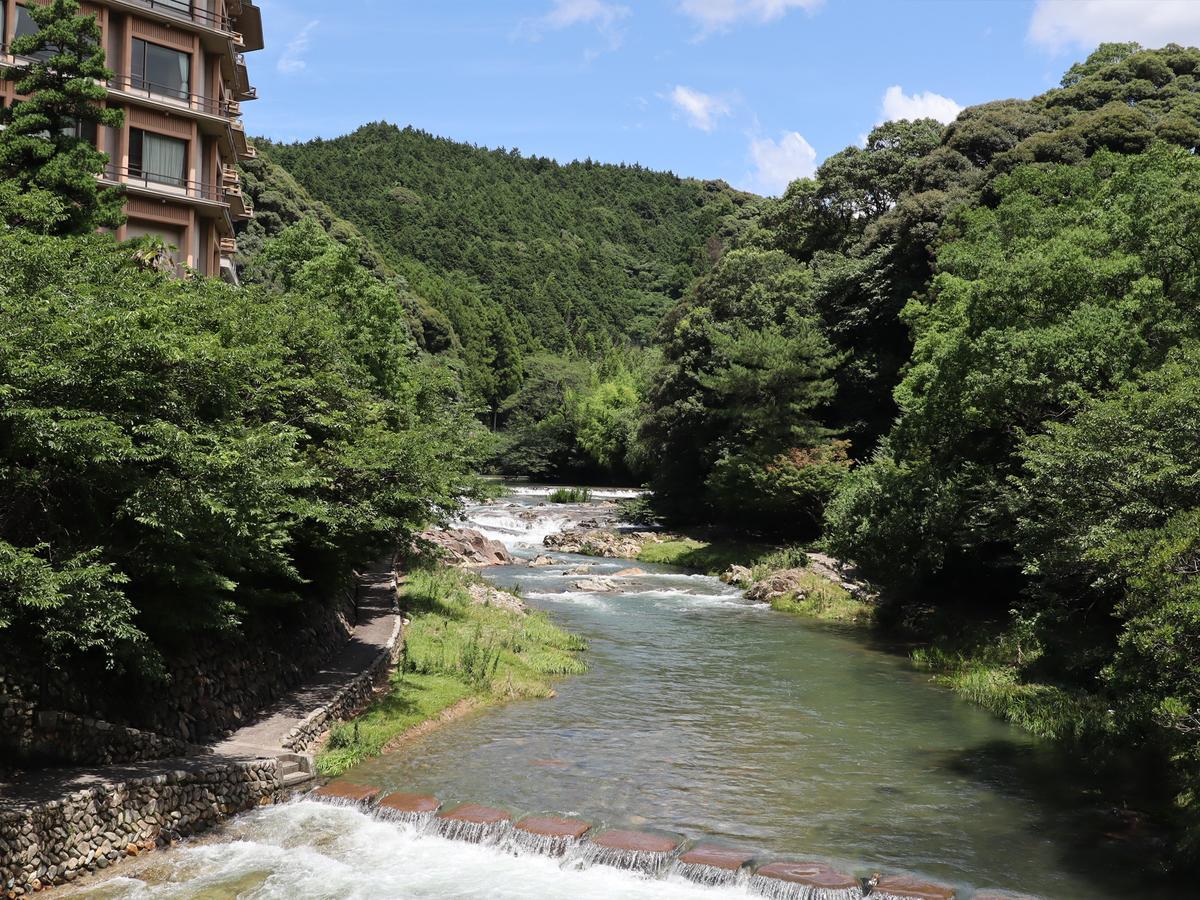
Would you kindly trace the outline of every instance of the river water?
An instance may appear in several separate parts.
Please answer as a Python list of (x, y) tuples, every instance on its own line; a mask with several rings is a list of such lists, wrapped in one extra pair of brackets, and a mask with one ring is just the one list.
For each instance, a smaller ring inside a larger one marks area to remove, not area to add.
[[(720, 581), (656, 566), (557, 554), (551, 568), (501, 567), (484, 573), (501, 585), (519, 587), (527, 601), (589, 640), (590, 673), (561, 681), (556, 697), (473, 713), (347, 774), (347, 779), (397, 790), (431, 792), (447, 803), (469, 800), (522, 812), (573, 815), (610, 826), (659, 829), (737, 846), (777, 858), (820, 858), (857, 873), (910, 871), (959, 886), (964, 896), (987, 886), (1066, 900), (1183, 896), (1151, 882), (1091, 786), (1061, 755), (930, 683), (901, 656), (870, 645), (859, 632), (815, 624), (754, 604)], [(304, 802), (261, 810), (233, 821), (218, 838), (159, 856), (151, 865), (81, 892), (88, 897), (306, 898), (311, 897), (745, 897), (741, 889), (703, 888), (679, 881), (648, 881), (612, 869), (561, 867), (556, 862), (447, 841), (347, 810)], [(596, 506), (553, 507), (534, 489), (506, 501), (470, 508), (465, 518), (527, 558), (539, 553), (542, 536), (596, 512)], [(639, 564), (646, 574), (622, 579), (620, 593), (580, 591), (568, 570), (585, 564), (598, 576)]]

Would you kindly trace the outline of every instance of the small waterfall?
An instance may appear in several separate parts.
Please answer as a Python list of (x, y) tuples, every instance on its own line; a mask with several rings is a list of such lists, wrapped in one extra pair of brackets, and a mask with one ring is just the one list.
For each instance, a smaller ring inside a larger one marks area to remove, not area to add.
[(582, 838), (591, 828), (591, 823), (582, 820), (540, 816), (524, 818), (516, 824), (511, 834), (510, 840), (516, 848), (547, 856), (563, 856), (578, 846)]
[(770, 900), (862, 900), (864, 895), (861, 886), (823, 887), (786, 881), (778, 878), (755, 875), (749, 881), (750, 890)]
[(378, 798), (382, 791), (376, 787), (355, 784), (350, 782), (332, 781), (309, 793), (308, 798), (330, 805), (360, 808), (371, 806)]
[(512, 828), (512, 817), (504, 811), (469, 803), (438, 815), (435, 821), (436, 832), (445, 838), (477, 844), (495, 843)]
[(746, 878), (745, 869), (753, 857), (751, 853), (727, 847), (701, 844), (684, 853), (672, 866), (672, 873), (697, 883), (710, 886), (730, 885), (744, 882)]
[(401, 810), (380, 805), (375, 811), (376, 817), (381, 820), (399, 824), (409, 825), (418, 830), (425, 830), (429, 829), (436, 815), (435, 811), (423, 811)]
[(641, 872), (651, 876), (659, 876), (671, 858), (670, 852), (656, 852), (604, 847), (591, 843), (584, 843), (573, 855), (582, 866), (601, 865), (623, 870)]
[(641, 832), (615, 830), (606, 832), (581, 845), (573, 857), (583, 865), (602, 865), (629, 871), (638, 871), (655, 877), (661, 874), (679, 847), (679, 841), (665, 836)]
[(525, 851), (541, 855), (557, 857), (564, 856), (580, 844), (580, 839), (567, 836), (558, 836), (535, 834), (519, 830), (513, 830), (510, 835), (510, 839), (515, 846)]
[(376, 816), (382, 820), (410, 825), (421, 830), (427, 829), (442, 804), (433, 796), (408, 793), (391, 793), (381, 800), (376, 808)]
[(438, 834), (448, 839), (476, 844), (494, 844), (511, 828), (511, 823), (507, 821), (499, 822), (476, 822), (461, 820), (438, 818), (436, 822), (436, 829)]
[(781, 862), (767, 865), (758, 869), (750, 882), (751, 890), (772, 900), (860, 900), (864, 896), (861, 883), (853, 876), (838, 871), (823, 863), (809, 862)]
[(677, 875), (693, 882), (707, 886), (727, 886), (736, 884), (745, 880), (744, 872), (739, 869), (732, 869), (699, 863), (692, 863), (680, 861), (675, 862), (671, 869), (671, 874)]

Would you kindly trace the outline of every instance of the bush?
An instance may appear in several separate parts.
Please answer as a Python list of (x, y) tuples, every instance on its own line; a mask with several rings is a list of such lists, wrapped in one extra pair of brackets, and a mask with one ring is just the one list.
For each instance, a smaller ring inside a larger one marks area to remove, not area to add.
[(573, 488), (560, 488), (555, 490), (550, 493), (548, 498), (551, 503), (565, 504), (574, 503), (586, 503), (591, 501), (592, 497), (591, 489), (585, 488), (571, 487)]

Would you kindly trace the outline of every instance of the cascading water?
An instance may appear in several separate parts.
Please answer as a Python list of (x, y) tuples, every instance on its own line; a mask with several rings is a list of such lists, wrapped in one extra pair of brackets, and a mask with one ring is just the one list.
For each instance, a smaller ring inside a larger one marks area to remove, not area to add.
[(436, 818), (433, 823), (437, 834), (446, 839), (468, 843), (495, 845), (510, 832), (512, 822), (477, 822)]
[(536, 834), (515, 830), (509, 834), (509, 838), (514, 848), (538, 855), (553, 857), (562, 857), (574, 851), (581, 843), (579, 838)]
[(791, 883), (777, 879), (756, 876), (749, 879), (750, 891), (772, 900), (862, 900), (864, 895), (861, 887), (831, 889)]
[(747, 879), (742, 870), (733, 870), (705, 864), (689, 863), (677, 860), (673, 864), (670, 869), (670, 873), (704, 886), (726, 886), (746, 883)]
[(671, 852), (658, 852), (606, 847), (589, 842), (585, 842), (575, 849), (567, 860), (576, 867), (603, 866), (625, 871), (638, 872), (651, 876), (659, 876), (665, 869), (672, 857)]

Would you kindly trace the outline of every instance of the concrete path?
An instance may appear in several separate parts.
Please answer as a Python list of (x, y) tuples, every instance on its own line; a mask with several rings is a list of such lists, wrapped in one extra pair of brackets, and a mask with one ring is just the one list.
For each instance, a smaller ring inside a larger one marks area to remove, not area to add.
[[(0, 810), (56, 799), (86, 788), (179, 771), (196, 771), (224, 759), (269, 758), (296, 759), (295, 755), (281, 744), (290, 731), (312, 712), (329, 701), (377, 658), (394, 632), (398, 613), (394, 610), (395, 582), (390, 562), (374, 565), (361, 576), (358, 597), (358, 620), (350, 640), (337, 651), (326, 666), (225, 739), (198, 749), (193, 756), (112, 766), (83, 768), (54, 768), (23, 771), (14, 781), (0, 784)], [(292, 763), (284, 772), (308, 771), (307, 767)]]
[(390, 565), (381, 565), (364, 574), (360, 580), (358, 600), (358, 621), (350, 640), (331, 660), (328, 664), (298, 687), (262, 712), (253, 722), (239, 729), (226, 739), (210, 746), (210, 752), (217, 755), (275, 757), (289, 752), (282, 745), (290, 730), (302, 722), (307, 715), (334, 698), (339, 691), (370, 666), (387, 644), (394, 631), (397, 614), (394, 610), (395, 582)]

